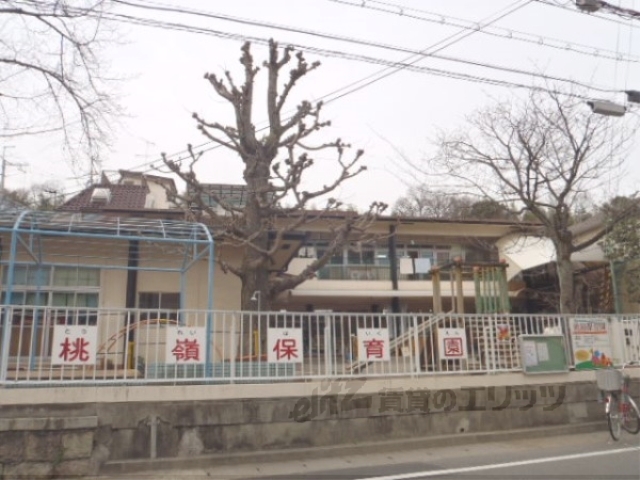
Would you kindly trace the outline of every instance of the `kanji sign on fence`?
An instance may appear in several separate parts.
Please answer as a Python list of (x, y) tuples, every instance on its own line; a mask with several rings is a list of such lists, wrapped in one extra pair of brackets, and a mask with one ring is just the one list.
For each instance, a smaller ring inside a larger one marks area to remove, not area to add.
[(51, 361), (52, 365), (95, 365), (96, 361), (97, 345), (97, 326), (76, 326), (56, 325), (54, 328)]
[(269, 328), (267, 334), (267, 358), (268, 362), (281, 363), (299, 363), (303, 362), (303, 336), (301, 328)]
[(390, 361), (390, 350), (389, 333), (388, 329), (383, 328), (377, 329), (364, 328), (357, 331), (358, 347), (358, 361)]
[(167, 327), (166, 360), (167, 363), (181, 364), (196, 364), (205, 363), (206, 359), (206, 328), (202, 327), (195, 327), (179, 326), (177, 327)]
[(467, 344), (465, 330), (461, 328), (439, 328), (437, 332), (439, 341), (439, 353), (440, 359), (446, 360), (457, 359), (467, 359)]

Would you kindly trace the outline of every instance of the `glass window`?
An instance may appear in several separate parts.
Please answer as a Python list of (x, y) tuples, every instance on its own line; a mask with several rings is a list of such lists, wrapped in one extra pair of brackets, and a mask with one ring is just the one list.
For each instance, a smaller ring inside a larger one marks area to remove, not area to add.
[(95, 287), (99, 286), (100, 270), (95, 268), (69, 267), (55, 267), (53, 278), (53, 285), (58, 286), (72, 286)]
[(155, 310), (157, 311), (143, 312), (139, 315), (141, 320), (154, 319), (162, 318), (177, 319), (177, 311), (180, 305), (180, 294), (178, 293), (140, 292), (138, 298), (138, 306), (140, 309)]
[(78, 268), (78, 286), (91, 286), (98, 287), (100, 284), (100, 270), (96, 268)]
[(50, 282), (50, 267), (29, 266), (28, 268), (27, 281), (26, 285), (33, 286), (48, 286)]
[[(20, 265), (14, 265), (14, 285), (25, 285), (27, 277), (27, 267)], [(7, 285), (10, 269), (9, 265), (4, 266), (3, 273), (3, 283)]]
[(54, 271), (53, 280), (53, 285), (58, 286), (78, 286), (78, 269), (75, 267), (56, 267)]
[(386, 250), (379, 249), (375, 251), (375, 264), (384, 266), (389, 265), (389, 258), (387, 250)]
[(180, 305), (180, 293), (168, 293), (146, 292), (141, 292), (139, 295), (139, 308), (144, 309), (178, 309)]
[(361, 255), (359, 251), (355, 251), (352, 249), (348, 249), (347, 262), (350, 265), (357, 265), (361, 263)]
[(26, 300), (25, 305), (46, 306), (48, 301), (48, 296), (49, 298), (48, 292), (26, 292)]
[(98, 308), (98, 293), (78, 293), (76, 299), (76, 306), (81, 307), (94, 308)]
[[(343, 251), (344, 250), (340, 249), (333, 254), (328, 262), (329, 265), (343, 265), (344, 261), (343, 256)], [(318, 259), (325, 254), (328, 248), (329, 247), (325, 244), (323, 245), (318, 245), (317, 249), (318, 251)]]
[[(41, 267), (36, 266), (16, 265), (14, 267), (14, 277), (13, 281), (14, 285), (41, 286), (48, 286), (49, 284), (50, 267), (45, 266)], [(8, 284), (8, 278), (10, 269), (9, 266), (5, 266), (3, 273), (3, 282)]]
[[(11, 304), (14, 305), (24, 305), (25, 303), (25, 293), (23, 292), (17, 292), (13, 291), (11, 297)], [(2, 294), (2, 304), (6, 304), (7, 300), (5, 291), (3, 291)]]
[(58, 292), (54, 292), (52, 296), (52, 306), (57, 307), (71, 307), (75, 306), (75, 293)]
[(442, 265), (447, 264), (450, 260), (450, 252), (448, 251), (437, 251), (436, 254), (435, 263), (438, 265)]

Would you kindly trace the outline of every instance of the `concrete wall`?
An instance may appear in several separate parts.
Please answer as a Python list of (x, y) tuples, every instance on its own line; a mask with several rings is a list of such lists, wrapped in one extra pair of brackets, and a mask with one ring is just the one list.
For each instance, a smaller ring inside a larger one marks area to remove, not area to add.
[[(525, 383), (509, 385), (489, 381), (485, 378), (469, 386), (453, 388), (430, 388), (425, 381), (405, 379), (402, 384), (390, 380), (333, 382), (298, 385), (299, 395), (258, 398), (259, 393), (273, 392), (278, 385), (246, 385), (241, 388), (256, 393), (255, 398), (226, 398), (218, 393), (232, 386), (139, 387), (136, 393), (122, 386), (118, 395), (99, 395), (100, 387), (95, 388), (95, 397), (89, 396), (82, 402), (55, 402), (73, 394), (73, 388), (65, 388), (70, 394), (31, 389), (33, 402), (4, 400), (0, 413), (0, 470), (7, 479), (20, 474), (28, 477), (95, 473), (99, 468), (125, 461), (149, 459), (154, 450), (157, 458), (190, 457), (209, 454), (350, 444), (357, 442), (479, 432), (600, 421), (604, 421), (603, 408), (593, 381), (575, 381), (560, 383), (527, 379)], [(155, 400), (145, 400), (144, 387), (153, 390)], [(637, 398), (640, 383), (634, 379), (633, 392)], [(15, 400), (19, 393), (6, 389)], [(292, 393), (294, 385), (281, 391)], [(193, 400), (174, 401), (177, 396)], [(161, 395), (158, 389), (174, 394)]]

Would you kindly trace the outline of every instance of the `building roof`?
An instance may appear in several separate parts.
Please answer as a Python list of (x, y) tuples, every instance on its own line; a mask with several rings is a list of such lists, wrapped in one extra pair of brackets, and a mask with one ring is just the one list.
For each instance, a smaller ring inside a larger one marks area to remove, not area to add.
[[(90, 210), (94, 211), (107, 210), (118, 210), (122, 211), (131, 210), (144, 210), (148, 190), (149, 189), (145, 186), (111, 184), (109, 185), (94, 185), (87, 188), (61, 205), (57, 210), (71, 211)], [(95, 189), (108, 189), (110, 192), (110, 198), (105, 202), (97, 202), (93, 197)]]
[(150, 174), (142, 172), (138, 172), (126, 170), (122, 169), (118, 171), (120, 175), (120, 181), (122, 181), (128, 177), (131, 178), (140, 178), (144, 182), (151, 180), (155, 183), (161, 184), (165, 184), (172, 192), (177, 193), (177, 188), (174, 179), (157, 175)]

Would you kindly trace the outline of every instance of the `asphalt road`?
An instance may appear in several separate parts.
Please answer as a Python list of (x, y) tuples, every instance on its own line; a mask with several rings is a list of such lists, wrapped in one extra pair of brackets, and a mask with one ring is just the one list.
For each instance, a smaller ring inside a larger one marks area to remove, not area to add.
[(171, 472), (156, 472), (109, 478), (139, 478), (240, 480), (256, 479), (267, 480), (367, 480), (474, 479), (616, 479), (640, 480), (640, 436), (627, 436), (618, 442), (612, 442), (606, 431), (586, 434), (537, 439), (523, 439), (507, 443), (499, 442), (443, 448), (435, 448), (382, 454), (362, 455), (308, 461), (298, 460), (285, 463), (248, 464)]

